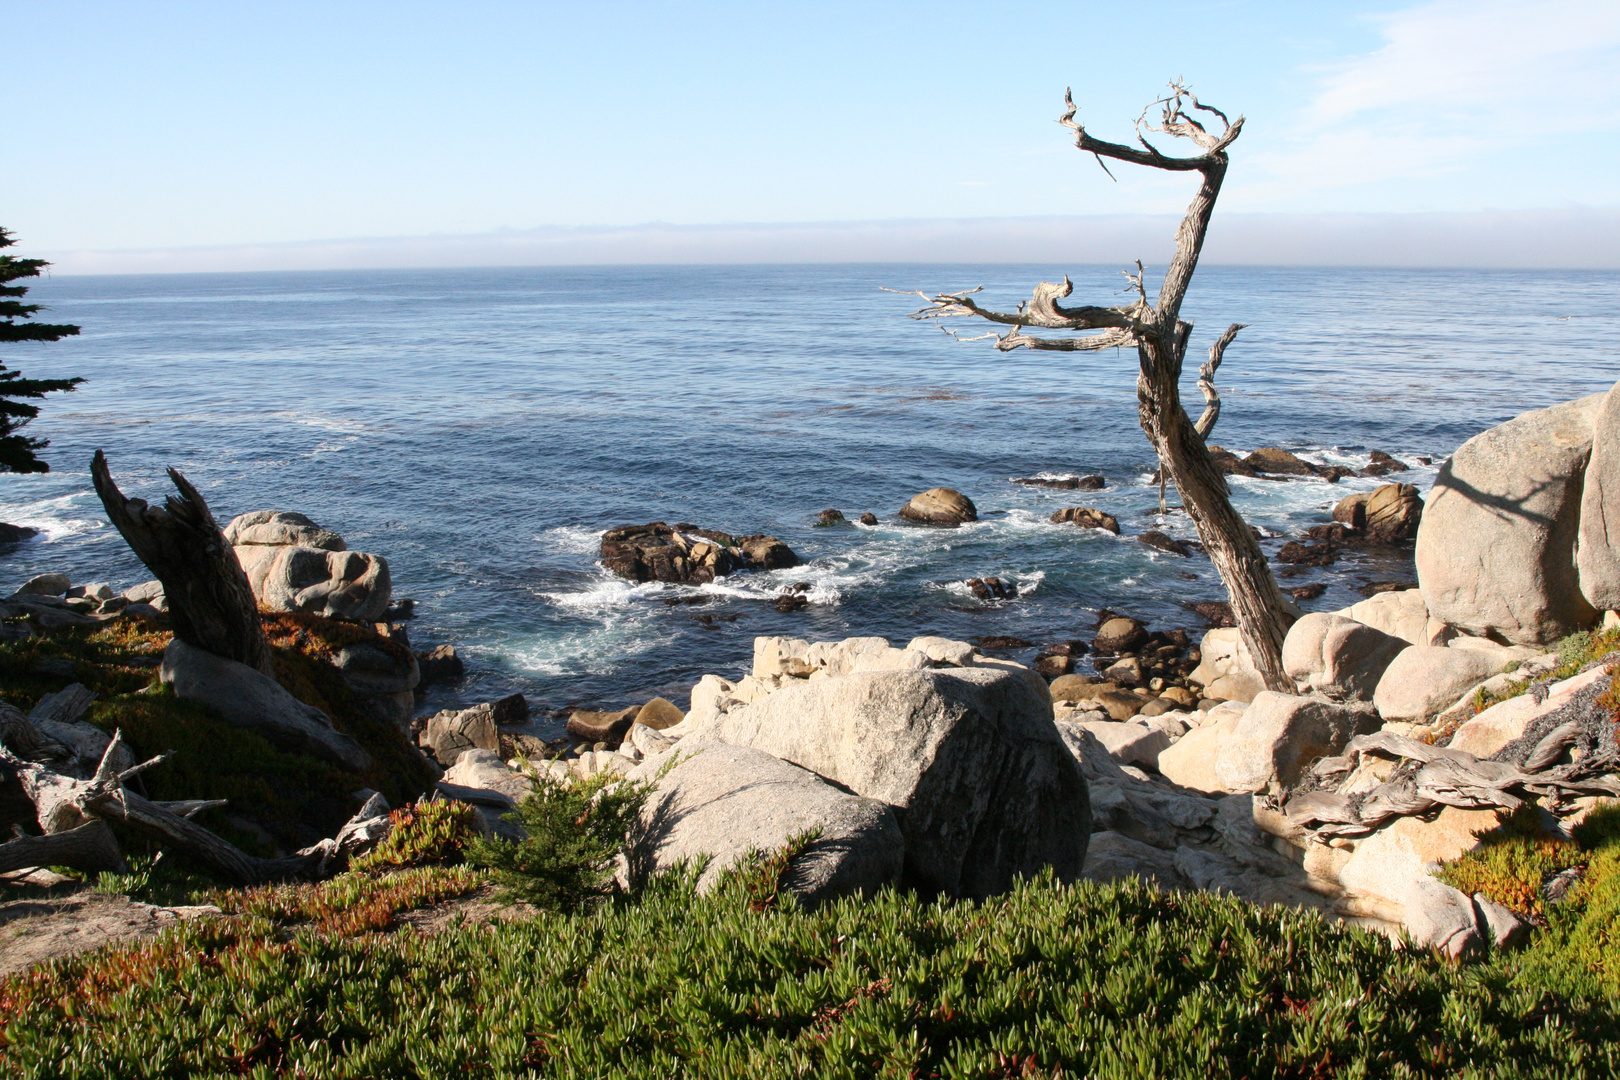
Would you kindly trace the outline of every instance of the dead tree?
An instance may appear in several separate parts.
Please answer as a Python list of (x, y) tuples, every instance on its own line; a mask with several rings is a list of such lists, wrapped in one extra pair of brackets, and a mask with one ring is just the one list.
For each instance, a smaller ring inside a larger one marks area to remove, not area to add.
[(112, 523), (144, 564), (162, 582), (175, 634), (186, 643), (254, 668), (274, 679), (273, 659), (247, 577), (201, 494), (175, 469), (166, 470), (181, 495), (167, 497), (163, 508), (125, 497), (112, 480), (103, 451), (95, 451), (91, 469), (94, 485)]
[[(1072, 282), (1040, 283), (1016, 312), (997, 312), (980, 307), (971, 297), (981, 289), (922, 295), (931, 305), (913, 314), (913, 318), (979, 317), (1014, 329), (960, 340), (994, 339), (1000, 352), (1020, 348), (1083, 352), (1135, 346), (1139, 357), (1138, 395), (1140, 424), (1159, 457), (1162, 471), (1175, 481), (1184, 505), (1229, 592), (1235, 621), (1262, 678), (1270, 690), (1295, 691), (1281, 664), (1281, 646), (1293, 616), (1250, 529), (1231, 504), (1225, 480), (1206, 449), (1205, 438), (1219, 417), (1220, 400), (1212, 379), (1226, 349), (1243, 325), (1234, 323), (1213, 345), (1198, 382), (1207, 406), (1196, 424), (1182, 406), (1179, 387), (1191, 325), (1179, 315), (1229, 162), (1227, 152), (1245, 122), (1199, 101), (1183, 83), (1173, 82), (1168, 95), (1150, 105), (1136, 122), (1138, 147), (1097, 140), (1074, 120), (1076, 109), (1068, 92), (1061, 123), (1076, 132), (1076, 147), (1093, 154), (1106, 172), (1105, 158), (1167, 171), (1199, 173), (1201, 184), (1177, 232), (1176, 249), (1154, 304), (1146, 298), (1142, 264), (1126, 275), (1136, 296), (1133, 302), (1115, 307), (1064, 307), (1058, 302), (1071, 294)], [(1164, 154), (1147, 140), (1145, 131), (1191, 140), (1202, 152), (1185, 158)], [(1026, 328), (1099, 332), (1084, 336), (1055, 338), (1025, 333)], [(1193, 114), (1202, 113), (1220, 122), (1219, 133), (1213, 131)], [(1146, 116), (1156, 106), (1163, 108), (1160, 124), (1149, 123)]]

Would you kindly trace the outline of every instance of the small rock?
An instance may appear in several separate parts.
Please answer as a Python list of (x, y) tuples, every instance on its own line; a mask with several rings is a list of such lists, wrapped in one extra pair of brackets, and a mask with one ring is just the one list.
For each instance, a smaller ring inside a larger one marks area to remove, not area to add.
[(1041, 487), (1065, 490), (1077, 490), (1080, 486), (1079, 478), (1072, 477), (1058, 478), (1026, 477), (1028, 478), (1013, 478), (1012, 482), (1020, 485)]
[(464, 663), (453, 646), (446, 644), (416, 653), (420, 675), (420, 684), (440, 683), (449, 682), (462, 678), (465, 673)]
[(1236, 626), (1235, 617), (1232, 611), (1230, 603), (1225, 601), (1202, 601), (1190, 605), (1191, 610), (1201, 616), (1210, 628), (1227, 628)]
[(1353, 470), (1343, 466), (1334, 465), (1319, 469), (1320, 477), (1330, 483), (1338, 483), (1340, 479), (1357, 475)]
[[(1209, 444), (1207, 448), (1213, 462), (1219, 471), (1226, 475), (1259, 476), (1259, 471), (1232, 453), (1217, 445)], [(1158, 482), (1158, 475), (1155, 471), (1154, 482)]]
[(993, 635), (974, 639), (981, 649), (990, 650), (1012, 650), (1033, 647), (1033, 643), (1024, 639), (1007, 635)]
[(1072, 671), (1073, 663), (1072, 658), (1066, 655), (1046, 655), (1038, 658), (1034, 665), (1036, 672), (1050, 681), (1067, 675)]
[(30, 527), (13, 525), (8, 523), (0, 522), (0, 544), (7, 544), (16, 543), (34, 536), (38, 534), (38, 530)]
[(1334, 521), (1340, 523), (1357, 532), (1364, 530), (1366, 523), (1366, 505), (1371, 493), (1362, 492), (1347, 496), (1335, 504), (1332, 515)]
[(1146, 640), (1148, 635), (1142, 623), (1135, 619), (1122, 616), (1117, 616), (1108, 619), (1099, 627), (1092, 645), (1093, 652), (1104, 655), (1117, 655), (1122, 652), (1135, 648)]
[(529, 706), (525, 696), (519, 691), (496, 700), (490, 706), (493, 718), (496, 724), (501, 726), (514, 727), (527, 723), (530, 713)]
[(1043, 655), (1049, 655), (1079, 657), (1086, 655), (1090, 650), (1089, 646), (1082, 640), (1072, 639), (1067, 641), (1050, 644), (1042, 650)]
[(776, 597), (772, 603), (772, 607), (779, 612), (788, 613), (798, 611), (807, 607), (810, 602), (808, 597), (800, 593), (784, 592)]
[(685, 713), (669, 700), (658, 696), (642, 706), (635, 716), (634, 723), (657, 730), (663, 730), (681, 722), (685, 717)]
[(877, 517), (872, 512), (866, 512), (861, 514), (859, 520), (862, 525), (871, 526), (875, 526), (879, 524)]
[(1510, 909), (1492, 900), (1483, 893), (1475, 893), (1472, 898), (1481, 923), (1488, 932), (1496, 949), (1507, 951), (1519, 948), (1528, 942), (1531, 932), (1531, 926)]
[(1389, 543), (1410, 539), (1416, 536), (1423, 515), (1424, 503), (1413, 484), (1388, 484), (1379, 487), (1369, 496), (1366, 506), (1366, 531), (1368, 538), (1380, 542)]
[(841, 511), (833, 507), (822, 511), (818, 516), (816, 526), (834, 526), (848, 524), (848, 521)]
[(1410, 591), (1419, 589), (1418, 582), (1409, 580), (1400, 581), (1380, 581), (1368, 582), (1359, 586), (1357, 590), (1362, 596), (1370, 598), (1385, 593)]
[(1144, 673), (1141, 661), (1137, 658), (1131, 657), (1117, 661), (1102, 672), (1104, 678), (1122, 685), (1136, 686), (1144, 681)]
[(1304, 537), (1311, 540), (1328, 541), (1337, 544), (1343, 544), (1361, 539), (1361, 534), (1347, 525), (1337, 522), (1332, 522), (1309, 527), (1304, 533)]
[(968, 579), (965, 583), (974, 596), (983, 600), (996, 600), (1013, 598), (1017, 596), (1016, 586), (1010, 587), (997, 577)]
[(629, 731), (639, 711), (639, 707), (616, 712), (605, 712), (577, 710), (569, 717), (565, 728), (568, 734), (587, 743), (604, 742), (611, 748), (618, 747)]
[(1117, 517), (1088, 507), (1072, 507), (1059, 510), (1050, 516), (1051, 522), (1057, 524), (1070, 523), (1083, 528), (1099, 528), (1119, 536), (1120, 528)]
[(1329, 566), (1336, 560), (1337, 550), (1332, 543), (1327, 541), (1311, 544), (1305, 544), (1298, 541), (1289, 541), (1283, 545), (1276, 555), (1277, 560), (1286, 563), (1309, 566)]
[(1156, 549), (1183, 557), (1190, 557), (1192, 553), (1192, 548), (1187, 542), (1174, 539), (1162, 532), (1154, 530), (1148, 530), (1136, 536), (1139, 542)]
[(1326, 586), (1322, 583), (1315, 583), (1287, 590), (1293, 599), (1297, 601), (1311, 600), (1320, 597), (1325, 592)]
[(1260, 473), (1307, 476), (1317, 475), (1320, 470), (1315, 466), (1305, 461), (1288, 451), (1273, 447), (1263, 447), (1250, 454), (1244, 461), (1246, 465)]
[(978, 520), (978, 513), (973, 501), (954, 489), (944, 488), (932, 488), (912, 498), (899, 513), (904, 520), (928, 524), (954, 525)]
[(1141, 711), (1144, 701), (1140, 696), (1116, 690), (1102, 692), (1093, 696), (1091, 700), (1102, 706), (1113, 721), (1129, 721)]
[(1076, 701), (1089, 700), (1099, 693), (1117, 690), (1118, 686), (1112, 683), (1100, 682), (1086, 675), (1074, 674), (1066, 674), (1054, 680), (1049, 688), (1053, 701)]

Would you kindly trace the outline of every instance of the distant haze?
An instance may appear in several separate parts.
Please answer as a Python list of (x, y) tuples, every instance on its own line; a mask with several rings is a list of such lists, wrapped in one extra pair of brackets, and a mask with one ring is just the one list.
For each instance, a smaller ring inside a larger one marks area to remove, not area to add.
[[(553, 227), (468, 234), (346, 239), (167, 249), (45, 252), (58, 274), (123, 274), (333, 269), (572, 265), (864, 263), (982, 263), (1127, 264), (1139, 258), (1151, 267), (1168, 261), (1179, 216), (1167, 215), (1062, 216), (802, 223)], [(1436, 214), (1216, 214), (1203, 259), (1209, 264), (1557, 269), (1620, 269), (1620, 210), (1573, 209)]]

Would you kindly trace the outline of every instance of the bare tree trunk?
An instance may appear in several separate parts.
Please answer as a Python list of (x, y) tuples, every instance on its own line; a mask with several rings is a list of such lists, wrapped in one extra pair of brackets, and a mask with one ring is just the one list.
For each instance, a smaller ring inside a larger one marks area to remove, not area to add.
[[(1221, 403), (1212, 379), (1224, 352), (1243, 325), (1234, 323), (1212, 346), (1198, 384), (1208, 405), (1195, 425), (1180, 402), (1179, 383), (1191, 325), (1178, 317), (1228, 165), (1227, 148), (1238, 136), (1244, 123), (1200, 102), (1182, 83), (1174, 82), (1168, 96), (1153, 104), (1164, 106), (1160, 125), (1136, 121), (1140, 148), (1096, 139), (1074, 120), (1076, 109), (1069, 94), (1061, 122), (1075, 131), (1077, 148), (1095, 155), (1100, 165), (1105, 158), (1173, 172), (1198, 172), (1202, 182), (1178, 229), (1176, 252), (1166, 272), (1156, 304), (1147, 302), (1141, 262), (1128, 278), (1138, 294), (1134, 303), (1113, 307), (1063, 307), (1057, 302), (1071, 293), (1072, 283), (1041, 283), (1017, 312), (995, 312), (979, 307), (972, 297), (979, 289), (923, 296), (931, 304), (913, 315), (927, 320), (970, 315), (1015, 328), (1004, 335), (988, 334), (1001, 352), (1019, 348), (1084, 352), (1135, 345), (1139, 356), (1139, 421), (1161, 461), (1161, 513), (1164, 475), (1174, 480), (1205, 547), (1228, 590), (1242, 639), (1268, 689), (1292, 693), (1297, 689), (1282, 667), (1280, 649), (1295, 612), (1282, 594), (1251, 531), (1231, 503), (1226, 483), (1207, 450), (1204, 439), (1218, 418)], [(1147, 141), (1144, 130), (1192, 140), (1203, 152), (1190, 157), (1169, 157)], [(1025, 327), (1103, 331), (1085, 337), (1053, 338), (1023, 333)], [(1219, 119), (1223, 129), (1215, 135), (1193, 114), (1202, 112)]]
[(141, 499), (126, 499), (112, 480), (104, 454), (98, 449), (92, 459), (92, 480), (111, 521), (138, 557), (163, 584), (176, 637), (210, 653), (248, 665), (274, 679), (273, 656), (264, 635), (254, 595), (237, 558), (202, 496), (176, 469), (167, 470), (180, 495), (167, 497), (164, 508), (150, 506)]

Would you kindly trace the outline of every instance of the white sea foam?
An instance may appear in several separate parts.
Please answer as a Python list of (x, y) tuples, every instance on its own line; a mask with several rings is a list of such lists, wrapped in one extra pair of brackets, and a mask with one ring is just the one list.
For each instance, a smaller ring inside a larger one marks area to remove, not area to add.
[(0, 519), (11, 524), (37, 529), (48, 539), (53, 541), (101, 530), (109, 527), (106, 521), (97, 516), (86, 516), (94, 512), (88, 504), (95, 504), (95, 497), (89, 493), (75, 493), (41, 499), (0, 502)]
[(603, 530), (579, 526), (559, 526), (544, 531), (534, 539), (559, 553), (572, 555), (592, 554), (600, 550), (601, 539)]

